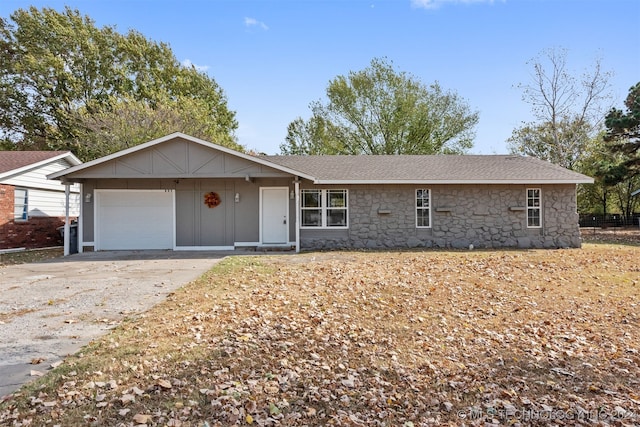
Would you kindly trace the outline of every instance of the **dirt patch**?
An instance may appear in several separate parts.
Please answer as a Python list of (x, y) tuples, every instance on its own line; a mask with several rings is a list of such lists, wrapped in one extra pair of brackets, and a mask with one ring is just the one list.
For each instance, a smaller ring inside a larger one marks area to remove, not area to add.
[(55, 258), (62, 257), (64, 252), (63, 248), (56, 248), (28, 250), (13, 252), (0, 253), (0, 268), (10, 265), (38, 262)]
[(375, 253), (342, 252), (229, 259), (212, 270), (203, 279), (171, 295), (169, 300), (97, 341), (28, 390), (0, 406), (0, 421), (42, 424), (53, 418), (57, 424), (152, 425), (298, 425), (393, 426), (514, 424), (529, 425), (577, 425), (592, 424), (638, 425), (640, 408), (640, 338), (638, 246), (587, 244), (580, 250), (483, 251)]
[(13, 318), (22, 316), (37, 311), (37, 309), (33, 308), (24, 308), (20, 309), (17, 309), (10, 312), (0, 312), (0, 325), (4, 324), (12, 320)]

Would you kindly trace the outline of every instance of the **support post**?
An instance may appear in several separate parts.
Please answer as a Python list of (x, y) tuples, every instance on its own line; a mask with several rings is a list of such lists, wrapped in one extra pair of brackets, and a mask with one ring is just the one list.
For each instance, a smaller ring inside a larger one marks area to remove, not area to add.
[(83, 235), (83, 228), (84, 206), (84, 184), (80, 184), (80, 189), (78, 201), (79, 203), (79, 209), (78, 213), (79, 215), (77, 219), (77, 239), (78, 239), (77, 243), (78, 253), (83, 253), (83, 245), (82, 243), (84, 238)]
[(300, 253), (300, 193), (299, 182), (297, 179), (294, 183), (295, 193), (295, 216), (296, 220), (295, 225), (296, 241), (295, 239), (296, 249), (296, 253)]
[(70, 183), (65, 183), (65, 213), (64, 236), (64, 256), (70, 255), (70, 219), (69, 215), (70, 207), (69, 209), (70, 199)]

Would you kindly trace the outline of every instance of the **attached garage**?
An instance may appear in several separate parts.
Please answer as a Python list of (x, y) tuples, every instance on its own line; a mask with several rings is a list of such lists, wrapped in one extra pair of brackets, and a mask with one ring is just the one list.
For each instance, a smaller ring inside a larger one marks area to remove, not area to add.
[(242, 153), (179, 133), (175, 133), (60, 172), (60, 178), (65, 184), (75, 182), (80, 184), (82, 199), (77, 231), (79, 252), (90, 250), (102, 251), (111, 250), (232, 250), (238, 247), (248, 248), (266, 246), (292, 247), (298, 245), (289, 236), (297, 236), (295, 228), (295, 190), (300, 178), (311, 178), (298, 172), (281, 167), (260, 157)]
[(174, 190), (95, 190), (95, 222), (96, 226), (95, 241), (95, 250), (117, 250), (174, 249)]

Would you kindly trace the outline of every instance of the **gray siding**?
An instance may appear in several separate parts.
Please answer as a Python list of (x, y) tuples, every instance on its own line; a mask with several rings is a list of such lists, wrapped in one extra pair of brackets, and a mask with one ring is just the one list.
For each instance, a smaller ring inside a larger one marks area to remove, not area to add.
[[(234, 196), (233, 189), (226, 189), (223, 182), (216, 185), (210, 185), (205, 188), (193, 189), (180, 189), (176, 191), (176, 246), (233, 246), (234, 242), (232, 233), (233, 229)], [(211, 191), (218, 193), (222, 200), (221, 205), (215, 208), (209, 208), (203, 203), (204, 195)]]
[(68, 179), (100, 179), (115, 178), (119, 179), (138, 178), (243, 178), (248, 175), (253, 178), (278, 177), (287, 177), (287, 174), (261, 164), (184, 140), (179, 138), (144, 149), (68, 175)]
[[(92, 193), (97, 189), (175, 189), (176, 205), (176, 246), (232, 246), (236, 243), (256, 243), (260, 241), (259, 228), (259, 206), (260, 187), (288, 187), (290, 192), (294, 188), (291, 178), (283, 179), (274, 178), (270, 179), (254, 179), (252, 183), (242, 179), (105, 179), (87, 180), (83, 185), (83, 193)], [(83, 202), (83, 242), (92, 242), (94, 238), (94, 197), (89, 203)], [(222, 205), (212, 209), (204, 205), (204, 194), (211, 191), (216, 192), (222, 197)], [(295, 236), (295, 206), (291, 200), (290, 207), (290, 236)], [(235, 193), (239, 193), (239, 203), (235, 202)]]
[[(349, 192), (349, 228), (345, 230), (301, 229), (301, 248), (307, 249), (362, 248), (413, 248), (418, 247), (465, 248), (472, 244), (478, 248), (521, 247), (577, 247), (581, 245), (577, 213), (575, 185), (549, 185), (537, 186), (515, 185), (440, 185), (424, 186), (402, 185), (388, 186), (328, 186), (322, 188), (347, 188)], [(513, 209), (526, 207), (526, 191), (528, 187), (542, 188), (542, 228), (527, 228), (527, 211)], [(416, 228), (415, 193), (416, 188), (431, 188), (431, 228)], [(308, 185), (304, 188), (314, 188)]]

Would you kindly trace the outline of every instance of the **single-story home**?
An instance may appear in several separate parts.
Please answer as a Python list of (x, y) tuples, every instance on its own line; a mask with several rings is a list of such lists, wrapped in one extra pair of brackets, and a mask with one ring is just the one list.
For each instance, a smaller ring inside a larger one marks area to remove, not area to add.
[[(62, 226), (67, 215), (66, 206), (65, 188), (59, 180), (48, 180), (47, 175), (67, 169), (72, 166), (80, 165), (81, 161), (68, 151), (0, 151), (0, 249), (23, 248), (35, 248), (60, 245), (61, 239), (57, 227)], [(68, 188), (70, 192), (69, 203), (69, 217), (76, 217), (79, 213), (79, 185), (73, 185)]]
[(79, 226), (80, 250), (166, 249), (179, 250), (228, 250), (245, 247), (293, 247), (297, 249), (463, 247), (491, 248), (506, 247), (577, 247), (581, 245), (576, 202), (576, 185), (582, 183), (592, 183), (593, 179), (536, 158), (508, 155), (285, 156), (249, 155), (180, 133), (176, 133), (49, 175), (68, 184), (80, 183), (82, 198)]

